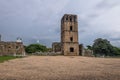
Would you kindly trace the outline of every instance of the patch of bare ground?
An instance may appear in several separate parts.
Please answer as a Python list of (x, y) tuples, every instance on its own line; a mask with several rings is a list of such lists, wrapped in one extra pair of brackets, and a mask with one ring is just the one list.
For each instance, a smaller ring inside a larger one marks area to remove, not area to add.
[(0, 80), (120, 80), (120, 59), (118, 58), (93, 58), (89, 57), (71, 56), (31, 56), (29, 57), (18, 59), (11, 60), (3, 63), (0, 63)]

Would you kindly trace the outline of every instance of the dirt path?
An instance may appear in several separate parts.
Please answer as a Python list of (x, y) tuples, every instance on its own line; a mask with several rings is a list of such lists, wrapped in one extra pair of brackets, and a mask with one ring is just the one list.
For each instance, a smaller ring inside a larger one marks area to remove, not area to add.
[(56, 56), (32, 56), (28, 57), (20, 59), (16, 59), (8, 61), (9, 62), (0, 63), (0, 80), (120, 80), (120, 59), (107, 58), (107, 59), (102, 58), (98, 58), (80, 57)]

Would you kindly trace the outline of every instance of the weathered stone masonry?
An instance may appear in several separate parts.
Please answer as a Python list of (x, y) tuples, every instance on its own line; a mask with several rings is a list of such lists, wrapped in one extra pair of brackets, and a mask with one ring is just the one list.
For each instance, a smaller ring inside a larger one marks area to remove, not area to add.
[(62, 17), (61, 22), (61, 44), (62, 52), (64, 55), (68, 55), (75, 56), (79, 55), (79, 50), (78, 35), (78, 26), (77, 15), (67, 14), (66, 14)]
[(5, 42), (0, 40), (0, 56), (7, 55), (15, 55), (13, 56), (20, 55), (25, 56), (25, 52), (23, 43), (21, 42)]

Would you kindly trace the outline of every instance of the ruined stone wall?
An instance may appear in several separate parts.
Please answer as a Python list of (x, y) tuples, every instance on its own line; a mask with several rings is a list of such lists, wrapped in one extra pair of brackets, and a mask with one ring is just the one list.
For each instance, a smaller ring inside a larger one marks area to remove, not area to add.
[(53, 43), (52, 44), (52, 51), (55, 52), (61, 52), (61, 43), (59, 42), (55, 42)]
[(85, 49), (82, 43), (81, 45), (80, 43), (79, 48), (79, 54), (82, 56), (91, 57), (95, 56), (93, 54), (93, 51), (88, 49)]
[(94, 55), (93, 56), (93, 51), (88, 49), (84, 49), (84, 53), (82, 53), (82, 56), (93, 57)]
[(0, 44), (0, 53), (1, 57), (3, 55), (25, 55), (25, 52), (24, 47), (22, 42), (18, 43), (20, 42), (5, 42), (1, 41)]
[(83, 44), (79, 44), (79, 55), (82, 56), (83, 56), (84, 51), (84, 47)]

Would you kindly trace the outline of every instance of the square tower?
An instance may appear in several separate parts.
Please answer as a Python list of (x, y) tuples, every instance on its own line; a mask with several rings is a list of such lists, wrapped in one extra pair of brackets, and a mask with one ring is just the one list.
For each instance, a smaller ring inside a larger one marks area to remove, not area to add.
[(79, 50), (78, 35), (78, 26), (77, 15), (70, 14), (66, 14), (62, 17), (61, 22), (61, 42), (62, 54), (70, 56), (75, 56), (79, 55)]

